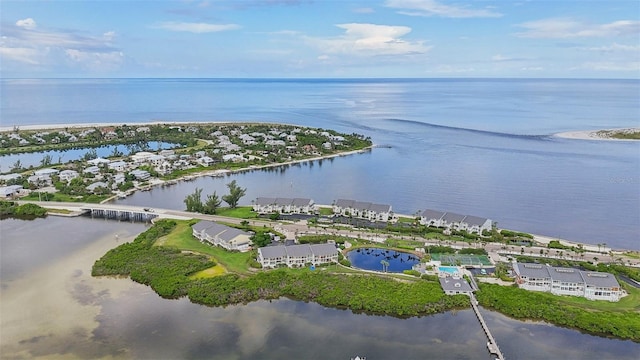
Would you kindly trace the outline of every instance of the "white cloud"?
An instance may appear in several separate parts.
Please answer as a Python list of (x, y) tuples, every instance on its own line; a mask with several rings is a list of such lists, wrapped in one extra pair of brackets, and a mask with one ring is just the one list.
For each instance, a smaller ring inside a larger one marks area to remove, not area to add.
[(398, 12), (401, 14), (412, 16), (436, 16), (452, 18), (475, 18), (498, 17), (502, 17), (502, 14), (488, 9), (475, 9), (468, 6), (459, 6), (442, 4), (434, 0), (388, 0), (385, 5), (392, 8), (403, 9)]
[(16, 26), (26, 29), (35, 29), (37, 26), (36, 21), (31, 18), (27, 18), (25, 19), (19, 20), (16, 22)]
[(580, 48), (581, 50), (594, 51), (609, 53), (614, 52), (636, 52), (640, 51), (640, 45), (628, 45), (622, 44), (614, 43), (608, 46), (590, 47), (584, 47)]
[(15, 25), (2, 24), (0, 31), (3, 35), (0, 41), (0, 59), (30, 66), (36, 66), (41, 69), (63, 66), (82, 67), (93, 70), (111, 70), (120, 66), (123, 62), (124, 54), (118, 49), (114, 47), (111, 43), (115, 36), (115, 32), (109, 32), (96, 36), (86, 35), (73, 31), (52, 30), (46, 28), (36, 27), (36, 23), (32, 18), (17, 21)]
[(235, 30), (240, 28), (240, 26), (236, 24), (218, 24), (204, 23), (182, 22), (163, 22), (153, 27), (172, 31), (182, 32), (201, 33), (220, 32), (222, 31)]
[(622, 36), (627, 35), (640, 35), (640, 21), (622, 20), (604, 24), (591, 24), (574, 20), (569, 18), (551, 18), (527, 22), (517, 25), (525, 30), (525, 31), (514, 34), (519, 37), (528, 38), (572, 38), (595, 37)]
[(640, 76), (640, 61), (615, 62), (609, 61), (604, 61), (602, 62), (587, 62), (579, 67), (573, 68), (570, 70), (583, 69), (598, 71), (628, 72), (633, 71)]
[(512, 58), (504, 56), (500, 54), (498, 54), (491, 57), (492, 61), (508, 61), (512, 60)]
[(411, 32), (411, 28), (404, 26), (394, 26), (359, 23), (337, 24), (336, 26), (345, 30), (344, 35), (332, 38), (306, 38), (326, 53), (335, 53), (364, 56), (389, 55), (399, 55), (422, 54), (427, 52), (432, 48), (424, 45), (422, 41), (408, 41), (401, 38)]
[(466, 66), (457, 66), (451, 65), (445, 64), (447, 65), (439, 65), (437, 66), (433, 69), (427, 71), (428, 73), (449, 74), (458, 74), (471, 73), (476, 71), (476, 69), (472, 67)]

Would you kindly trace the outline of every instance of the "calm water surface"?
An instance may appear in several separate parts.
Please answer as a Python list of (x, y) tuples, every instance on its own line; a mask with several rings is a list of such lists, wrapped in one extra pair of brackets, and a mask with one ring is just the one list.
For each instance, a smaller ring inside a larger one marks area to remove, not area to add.
[[(23, 309), (29, 306), (48, 308), (54, 323), (58, 307), (72, 308), (73, 318), (63, 325), (72, 329), (70, 334), (41, 334), (38, 329), (13, 343), (6, 343), (7, 334), (16, 330), (3, 322), (0, 357), (5, 358), (18, 350), (24, 354), (46, 358), (56, 355), (85, 358), (112, 357), (118, 359), (197, 359), (348, 359), (352, 356), (363, 355), (370, 359), (400, 358), (405, 359), (429, 358), (440, 359), (489, 359), (484, 335), (472, 311), (464, 310), (418, 318), (401, 319), (385, 316), (354, 314), (350, 311), (327, 308), (316, 304), (289, 300), (263, 301), (223, 308), (214, 308), (193, 304), (186, 299), (166, 300), (159, 297), (147, 287), (122, 279), (109, 280), (105, 289), (103, 279), (77, 275), (90, 273), (90, 267), (74, 270), (71, 277), (61, 264), (76, 263), (79, 253), (101, 241), (118, 244), (112, 236), (115, 232), (123, 237), (144, 230), (144, 225), (82, 218), (67, 219), (51, 217), (32, 221), (0, 220), (3, 299), (14, 297), (20, 280), (28, 280), (35, 275), (44, 277), (42, 281), (56, 283), (61, 280), (66, 286), (43, 290), (26, 288), (20, 291), (43, 291), (34, 304), (21, 304), (9, 309), (6, 301), (1, 302), (2, 319), (11, 312), (20, 312), (23, 316), (19, 326), (27, 327), (31, 321), (39, 321)], [(508, 359), (634, 359), (640, 349), (640, 344), (597, 337), (545, 324), (516, 321), (490, 311), (483, 311), (484, 316)], [(60, 304), (52, 300), (71, 293), (72, 301)], [(83, 315), (95, 321), (92, 326), (83, 328)], [(97, 307), (96, 315), (86, 313), (86, 307)], [(49, 266), (62, 270), (49, 272)]]
[[(396, 212), (406, 214), (429, 208), (491, 218), (502, 227), (594, 244), (603, 243), (615, 248), (640, 249), (640, 143), (569, 140), (550, 136), (560, 131), (640, 126), (640, 81), (633, 80), (293, 80), (139, 79), (94, 80), (0, 80), (0, 111), (3, 125), (99, 122), (141, 123), (156, 120), (185, 121), (256, 121), (279, 122), (361, 133), (371, 137), (375, 143), (390, 146), (375, 149), (368, 153), (278, 171), (245, 173), (232, 176), (248, 191), (240, 203), (248, 204), (258, 196), (306, 196), (324, 205), (341, 198), (391, 204)], [(202, 194), (225, 193), (227, 178), (184, 183), (169, 190), (156, 190), (124, 199), (122, 203), (179, 209), (184, 209), (183, 198), (197, 186), (205, 188)]]

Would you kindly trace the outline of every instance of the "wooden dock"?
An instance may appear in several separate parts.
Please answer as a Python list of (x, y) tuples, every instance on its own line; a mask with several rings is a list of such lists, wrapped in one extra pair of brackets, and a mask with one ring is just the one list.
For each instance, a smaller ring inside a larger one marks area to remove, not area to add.
[(470, 293), (470, 298), (472, 307), (486, 335), (488, 340), (487, 345), (488, 351), (493, 355), (497, 356), (497, 359), (504, 360), (504, 356), (500, 350), (495, 339), (491, 333), (482, 316), (477, 305), (477, 301), (474, 295)]

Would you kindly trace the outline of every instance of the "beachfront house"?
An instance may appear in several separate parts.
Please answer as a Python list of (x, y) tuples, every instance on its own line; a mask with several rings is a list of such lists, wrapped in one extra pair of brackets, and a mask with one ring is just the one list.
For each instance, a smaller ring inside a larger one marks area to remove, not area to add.
[(442, 218), (442, 227), (445, 227), (449, 229), (455, 230), (459, 230), (461, 227), (461, 223), (464, 219), (466, 215), (463, 215), (451, 212), (446, 212)]
[(136, 180), (144, 181), (149, 179), (151, 175), (150, 174), (149, 172), (145, 170), (136, 169), (130, 172), (128, 173), (136, 178)]
[(381, 204), (377, 204), (346, 199), (338, 199), (333, 206), (333, 213), (340, 215), (366, 219), (372, 221), (393, 221), (397, 220), (397, 216), (392, 211), (391, 205)]
[(492, 229), (493, 223), (490, 219), (469, 215), (464, 215), (448, 212), (427, 209), (421, 212), (419, 220), (420, 224), (427, 226), (438, 227), (456, 230), (464, 230), (468, 232), (481, 234), (485, 230), (489, 231)]
[(234, 250), (244, 252), (250, 250), (251, 242), (250, 238), (252, 234), (235, 228), (209, 221), (204, 220), (197, 223), (192, 226), (192, 235), (202, 242), (223, 247), (228, 250)]
[(288, 214), (313, 214), (317, 210), (313, 200), (305, 198), (276, 198), (258, 197), (253, 204), (253, 210), (258, 213), (265, 214), (277, 212)]
[(469, 215), (467, 215), (460, 224), (462, 230), (466, 230), (467, 232), (472, 233), (482, 234), (483, 231), (491, 231), (493, 224), (492, 220), (485, 218)]
[(291, 268), (296, 267), (302, 267), (308, 264), (317, 265), (338, 262), (338, 250), (334, 244), (299, 244), (297, 245), (283, 245), (262, 247), (258, 249), (258, 254), (257, 261), (265, 268), (273, 268), (281, 265), (285, 265)]
[(445, 212), (428, 209), (421, 212), (419, 223), (426, 226), (437, 227), (442, 227), (442, 219), (445, 214)]
[(622, 291), (618, 282), (614, 275), (608, 273), (588, 271), (584, 271), (572, 268), (556, 267), (541, 264), (523, 263), (514, 263), (513, 268), (516, 275), (516, 282), (519, 287), (527, 290), (551, 292), (556, 295), (561, 295), (580, 296), (592, 300), (597, 300), (618, 301), (622, 295)]

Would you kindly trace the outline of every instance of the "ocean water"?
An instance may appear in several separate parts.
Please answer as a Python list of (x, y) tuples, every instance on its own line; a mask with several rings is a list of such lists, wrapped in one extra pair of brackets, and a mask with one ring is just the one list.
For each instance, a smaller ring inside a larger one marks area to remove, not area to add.
[[(604, 243), (613, 248), (640, 249), (640, 143), (575, 140), (557, 138), (551, 135), (562, 131), (626, 127), (640, 127), (640, 82), (636, 80), (503, 80), (497, 79), (377, 80), (127, 79), (87, 79), (0, 80), (0, 126), (108, 122), (141, 123), (152, 121), (254, 121), (295, 124), (365, 134), (380, 146), (367, 153), (269, 171), (257, 171), (232, 175), (248, 192), (240, 202), (247, 205), (258, 196), (308, 197), (325, 204), (343, 198), (390, 204), (397, 213), (411, 214), (427, 208), (491, 218), (502, 227), (594, 244)], [(203, 178), (196, 181), (137, 194), (119, 202), (167, 208), (184, 209), (183, 198), (197, 186), (205, 189), (202, 193), (225, 192), (228, 178)]]

